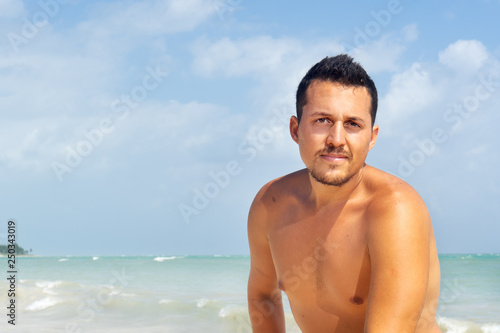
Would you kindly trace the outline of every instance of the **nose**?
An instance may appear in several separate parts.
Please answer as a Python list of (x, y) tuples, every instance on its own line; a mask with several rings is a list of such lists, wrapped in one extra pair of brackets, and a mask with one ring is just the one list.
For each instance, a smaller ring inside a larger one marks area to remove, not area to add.
[(327, 140), (327, 145), (331, 145), (334, 147), (338, 147), (343, 146), (346, 144), (345, 137), (345, 130), (342, 122), (338, 121), (333, 124), (330, 129), (328, 133)]

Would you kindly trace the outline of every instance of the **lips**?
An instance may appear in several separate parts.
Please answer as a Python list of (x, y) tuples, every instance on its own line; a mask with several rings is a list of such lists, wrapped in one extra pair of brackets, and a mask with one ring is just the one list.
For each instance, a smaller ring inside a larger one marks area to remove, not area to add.
[(339, 158), (337, 159), (343, 158), (347, 159), (348, 157), (346, 155), (342, 154), (323, 154), (321, 155), (328, 158), (332, 158), (336, 159)]
[(333, 163), (341, 163), (349, 159), (348, 158), (346, 155), (340, 154), (322, 154), (321, 157), (323, 159)]
[(340, 164), (350, 159), (350, 154), (349, 154), (344, 150), (340, 147), (335, 148), (331, 147), (327, 147), (327, 148), (320, 152), (319, 156), (324, 160), (330, 163), (339, 164)]

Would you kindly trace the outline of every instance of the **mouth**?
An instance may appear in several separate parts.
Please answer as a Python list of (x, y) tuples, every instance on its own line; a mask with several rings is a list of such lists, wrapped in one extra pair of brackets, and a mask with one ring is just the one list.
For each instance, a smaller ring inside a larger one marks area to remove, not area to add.
[(339, 164), (343, 163), (349, 159), (350, 158), (346, 155), (337, 153), (332, 153), (334, 154), (321, 154), (320, 157), (325, 160), (331, 163), (338, 164)]

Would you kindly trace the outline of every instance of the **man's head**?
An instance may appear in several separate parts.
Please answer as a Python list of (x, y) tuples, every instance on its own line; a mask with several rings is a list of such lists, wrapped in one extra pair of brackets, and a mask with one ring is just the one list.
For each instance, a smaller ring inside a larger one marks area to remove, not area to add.
[(378, 104), (378, 100), (377, 91), (374, 83), (364, 69), (349, 56), (344, 54), (333, 57), (327, 57), (316, 64), (310, 69), (299, 84), (296, 95), (296, 107), (297, 117), (300, 123), (303, 107), (307, 102), (307, 90), (313, 81), (324, 81), (334, 83), (348, 87), (365, 87), (370, 95), (371, 99), (370, 113), (372, 126), (374, 125), (375, 121)]
[(374, 146), (378, 133), (378, 126), (374, 124), (377, 101), (377, 93), (373, 82), (362, 68), (346, 55), (341, 55), (333, 58), (326, 58), (311, 68), (300, 84), (297, 93), (297, 117), (292, 116), (290, 120), (290, 132), (293, 140), (298, 143), (301, 156), (312, 178), (316, 181), (325, 185), (342, 186), (361, 173), (368, 153)]

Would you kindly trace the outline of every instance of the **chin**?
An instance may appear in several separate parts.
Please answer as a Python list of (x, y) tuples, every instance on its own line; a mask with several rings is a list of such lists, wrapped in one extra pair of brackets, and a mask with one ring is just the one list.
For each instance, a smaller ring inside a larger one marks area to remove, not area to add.
[(336, 171), (332, 172), (319, 172), (314, 169), (309, 169), (309, 173), (312, 177), (314, 179), (318, 182), (325, 185), (340, 187), (347, 183), (351, 179), (353, 175), (343, 173), (339, 174), (340, 172)]

